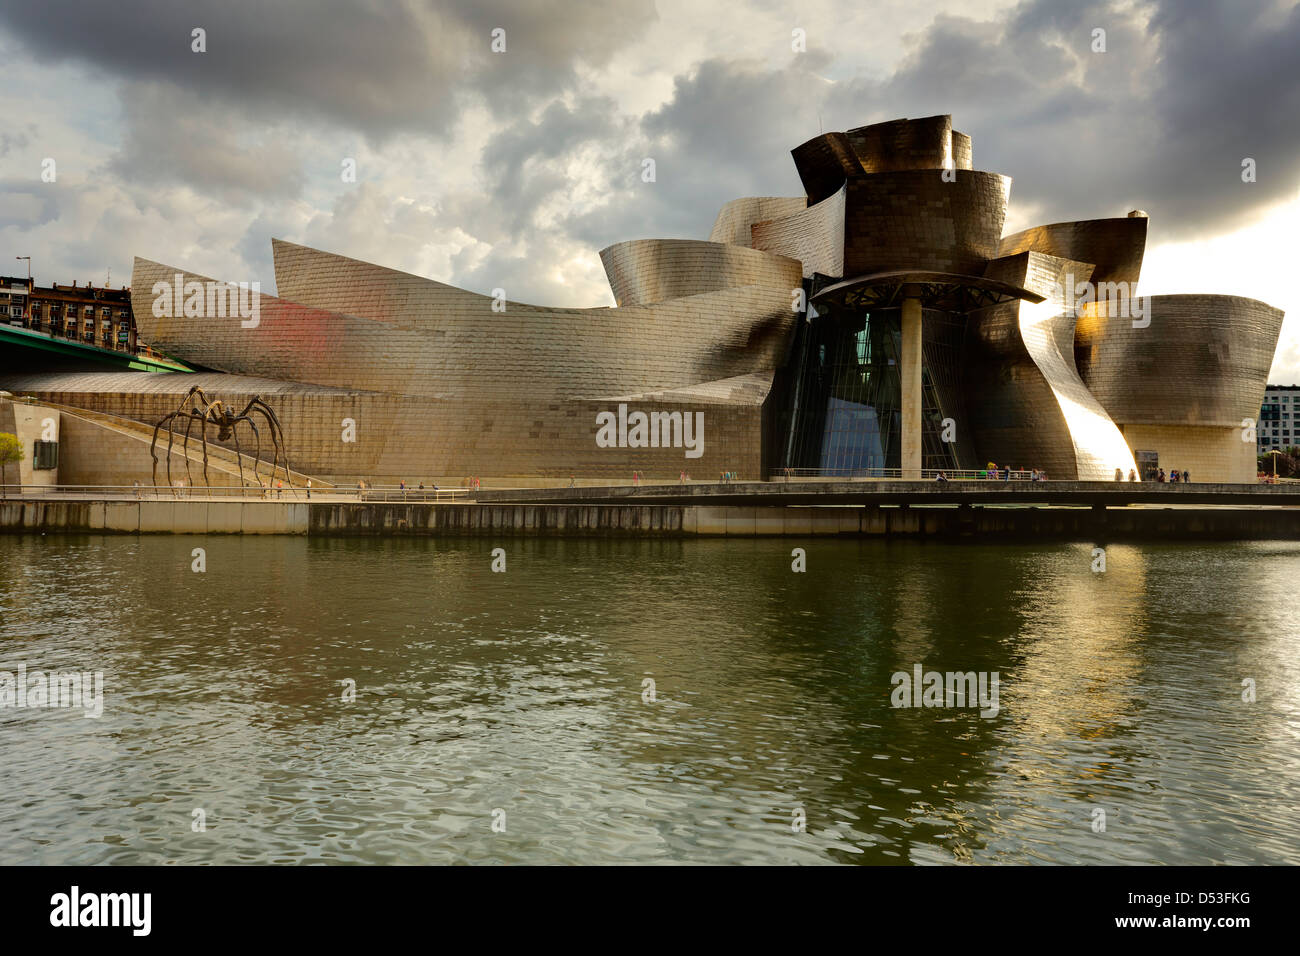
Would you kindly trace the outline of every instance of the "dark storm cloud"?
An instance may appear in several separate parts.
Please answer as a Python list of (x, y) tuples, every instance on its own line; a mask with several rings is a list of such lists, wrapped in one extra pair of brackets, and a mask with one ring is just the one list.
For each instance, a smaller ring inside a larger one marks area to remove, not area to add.
[[(896, 116), (953, 112), (956, 127), (975, 136), (975, 166), (1014, 176), (1013, 200), (1041, 206), (1044, 220), (1121, 214), (1134, 205), (1148, 210), (1165, 238), (1217, 232), (1239, 224), (1253, 213), (1293, 196), (1300, 179), (1300, 129), (1293, 120), (1300, 111), (1300, 8), (1261, 0), (1215, 3), (1204, 0), (1171, 0), (1139, 6), (1033, 0), (1017, 6), (1003, 23), (995, 25), (950, 17), (937, 18), (896, 74), (878, 87), (851, 91), (885, 103)], [(1247, 156), (1259, 163), (1260, 181), (1249, 186), (1241, 181), (1241, 161)], [(1092, 52), (1092, 33), (1098, 28), (1106, 30), (1106, 53)]]
[[(610, 178), (610, 204), (569, 219), (571, 233), (598, 247), (618, 240), (647, 236), (706, 238), (721, 205), (729, 199), (749, 195), (798, 195), (801, 191), (789, 154), (789, 148), (818, 133), (818, 110), (829, 84), (806, 68), (805, 61), (797, 59), (788, 70), (770, 70), (755, 62), (712, 59), (675, 80), (672, 100), (643, 117), (636, 131), (628, 131)], [(655, 180), (646, 183), (641, 175), (645, 159), (654, 160)]]
[[(724, 60), (710, 61), (677, 82), (674, 99), (642, 122), (646, 135), (672, 162), (692, 172), (687, 176), (660, 175), (658, 222), (698, 233), (702, 202), (715, 210), (719, 199), (746, 194), (798, 194), (799, 186), (788, 150), (818, 132), (818, 115), (825, 129), (843, 129), (902, 116), (953, 115), (955, 127), (974, 136), (975, 167), (1013, 176), (1013, 204), (1035, 208), (1041, 221), (1121, 215), (1132, 207), (1145, 208), (1164, 239), (1221, 232), (1295, 193), (1300, 180), (1300, 41), (1300, 8), (1259, 0), (1217, 4), (1206, 0), (1172, 0), (1140, 6), (1058, 0), (1028, 0), (994, 22), (940, 15), (918, 36), (896, 71), (883, 81), (859, 78), (831, 84), (814, 82), (805, 62), (777, 71)], [(1241, 182), (1241, 160), (1247, 156), (1258, 162), (1259, 181), (1248, 185)], [(1094, 28), (1106, 30), (1106, 53), (1092, 52)]]
[(131, 82), (124, 87), (122, 98), (124, 133), (121, 149), (109, 162), (109, 168), (126, 183), (148, 183), (152, 190), (163, 184), (200, 184), (204, 193), (231, 202), (292, 197), (298, 195), (304, 180), (300, 157), (282, 137), (267, 134), (266, 127), (247, 123), (229, 111), (194, 111), (189, 94), (172, 86), (151, 82)]
[[(512, 296), (562, 303), (571, 289), (552, 279), (582, 251), (637, 237), (704, 237), (723, 202), (744, 195), (798, 195), (802, 190), (788, 151), (817, 133), (895, 118), (951, 113), (957, 128), (974, 135), (975, 167), (1013, 176), (1012, 205), (1038, 221), (1120, 215), (1132, 207), (1148, 209), (1160, 240), (1223, 232), (1254, 212), (1294, 195), (1300, 179), (1300, 10), (1277, 0), (1026, 0), (987, 21), (940, 13), (915, 35), (897, 38), (905, 53), (889, 75), (872, 72), (851, 29), (825, 37), (783, 63), (747, 60), (721, 50), (675, 75), (670, 99), (643, 115), (626, 113), (593, 75), (627, 85), (620, 56), (631, 49), (632, 70), (666, 59), (638, 44), (656, 16), (653, 3), (564, 0), (311, 0), (88, 3), (84, 0), (0, 1), (0, 29), (10, 53), (88, 68), (111, 83), (122, 104), (121, 143), (107, 170), (142, 204), (159, 185), (184, 184), (198, 203), (213, 197), (245, 206), (253, 227), (225, 240), (260, 269), (266, 259), (264, 230), (370, 257), (376, 221), (387, 222), (416, 244), (431, 231), (462, 230), (448, 279), (475, 288), (508, 287)], [(317, 210), (305, 232), (290, 204), (366, 140), (376, 161), (384, 159), (383, 146), (407, 136), (444, 138), (448, 151), (477, 174), (474, 188), (439, 192), (418, 169), (383, 169), (349, 202)], [(35, 224), (50, 213), (28, 197), (11, 222)], [(1259, 161), (1259, 182), (1242, 184), (1239, 165), (1246, 155)], [(408, 196), (418, 197), (421, 220), (397, 222)], [(191, 53), (190, 30), (205, 27), (208, 53)], [(491, 30), (506, 29), (506, 54), (490, 53)], [(1107, 53), (1090, 49), (1095, 28), (1106, 29)], [(643, 160), (655, 160), (655, 182), (641, 181)]]
[[(482, 97), (495, 113), (512, 116), (572, 85), (579, 65), (601, 66), (642, 32), (655, 15), (652, 1), (613, 4), (591, 0), (532, 0), (523, 4), (497, 0), (422, 2), (418, 0), (207, 0), (127, 0), (111, 3), (88, 3), (84, 0), (4, 0), (0, 5), (0, 26), (20, 41), (26, 52), (48, 62), (82, 61), (122, 80), (164, 82), (191, 94), (190, 108), (214, 111), (230, 109), (265, 118), (312, 116), (380, 139), (399, 132), (446, 134), (469, 97)], [(491, 34), (496, 27), (506, 30), (506, 53), (491, 53)], [(192, 52), (191, 30), (206, 29), (206, 53)]]

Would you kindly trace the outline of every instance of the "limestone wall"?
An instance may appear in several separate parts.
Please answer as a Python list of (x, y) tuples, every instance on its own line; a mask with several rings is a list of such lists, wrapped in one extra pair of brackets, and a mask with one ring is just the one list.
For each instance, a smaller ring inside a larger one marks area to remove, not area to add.
[(1140, 450), (1157, 451), (1160, 465), (1168, 473), (1174, 469), (1191, 471), (1194, 482), (1254, 483), (1257, 479), (1256, 444), (1254, 440), (1243, 442), (1241, 427), (1217, 427), (1122, 424), (1121, 429), (1129, 446), (1135, 453)]
[[(37, 440), (61, 441), (60, 416), (58, 410), (39, 405), (0, 399), (0, 432), (14, 434), (22, 444), (23, 458), (19, 463), (6, 465), (6, 484), (20, 484), (24, 486), (48, 487), (60, 483), (60, 468), (36, 470), (34, 466), (34, 445)], [(62, 447), (60, 447), (60, 466), (62, 466)]]

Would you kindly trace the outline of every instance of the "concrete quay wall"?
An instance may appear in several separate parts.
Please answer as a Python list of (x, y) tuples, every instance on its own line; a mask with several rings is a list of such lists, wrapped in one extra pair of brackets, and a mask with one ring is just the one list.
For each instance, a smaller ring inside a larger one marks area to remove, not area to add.
[(1009, 508), (791, 507), (773, 506), (420, 503), (163, 500), (55, 500), (32, 497), (0, 501), (0, 533), (273, 534), (324, 536), (457, 536), (464, 535), (684, 537), (699, 536), (814, 536), (818, 535), (1028, 538), (1151, 539), (1190, 538), (1300, 540), (1300, 508)]

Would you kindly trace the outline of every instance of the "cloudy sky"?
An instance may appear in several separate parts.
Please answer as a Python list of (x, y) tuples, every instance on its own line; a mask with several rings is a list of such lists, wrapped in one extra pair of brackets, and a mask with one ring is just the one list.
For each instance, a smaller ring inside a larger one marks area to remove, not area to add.
[[(1300, 250), (1300, 5), (1289, 0), (953, 0), (141, 0), (1, 0), (0, 255), (20, 275), (30, 254), (37, 281), (128, 283), (134, 254), (274, 291), (269, 238), (284, 238), (484, 292), (501, 286), (513, 300), (553, 305), (613, 305), (597, 252), (614, 241), (642, 237), (706, 238), (718, 207), (734, 196), (802, 194), (788, 150), (822, 131), (947, 112), (974, 140), (975, 167), (1014, 177), (1008, 232), (1038, 223), (1148, 211), (1151, 228), (1141, 292), (1228, 292), (1259, 298), (1289, 313), (1270, 382), (1300, 382), (1300, 294), (1291, 272)], [(1242, 182), (1242, 160), (1256, 160), (1257, 181)], [(644, 158), (655, 159), (656, 182), (640, 178)], [(206, 52), (193, 52), (193, 29), (206, 30)], [(58, 179), (42, 182), (42, 162), (53, 158)], [(490, 49), (497, 28), (505, 31), (505, 53)], [(1096, 29), (1105, 29), (1105, 53), (1092, 51)], [(806, 50), (793, 50), (794, 30), (804, 30)], [(346, 160), (355, 161), (355, 183), (343, 180)]]

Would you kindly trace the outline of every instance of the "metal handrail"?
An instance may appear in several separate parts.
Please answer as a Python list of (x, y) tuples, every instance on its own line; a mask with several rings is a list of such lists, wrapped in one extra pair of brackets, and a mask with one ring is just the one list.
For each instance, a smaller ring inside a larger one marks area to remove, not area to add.
[[(775, 471), (770, 480), (777, 481), (798, 479), (855, 480), (906, 480), (904, 470), (900, 468), (867, 468), (845, 469), (792, 468)], [(941, 474), (949, 480), (1004, 480), (1009, 471), (1009, 480), (1034, 480), (1034, 469), (989, 469), (921, 469), (921, 480), (935, 480)], [(1038, 480), (1048, 480), (1040, 471)]]
[(315, 487), (309, 489), (300, 484), (280, 488), (248, 486), (140, 485), (60, 485), (4, 484), (0, 486), (0, 496), (20, 498), (35, 497), (65, 500), (174, 500), (201, 499), (251, 501), (267, 501), (348, 500), (386, 502), (437, 502), (471, 499), (471, 492), (465, 488), (409, 489), (368, 486), (361, 488)]

